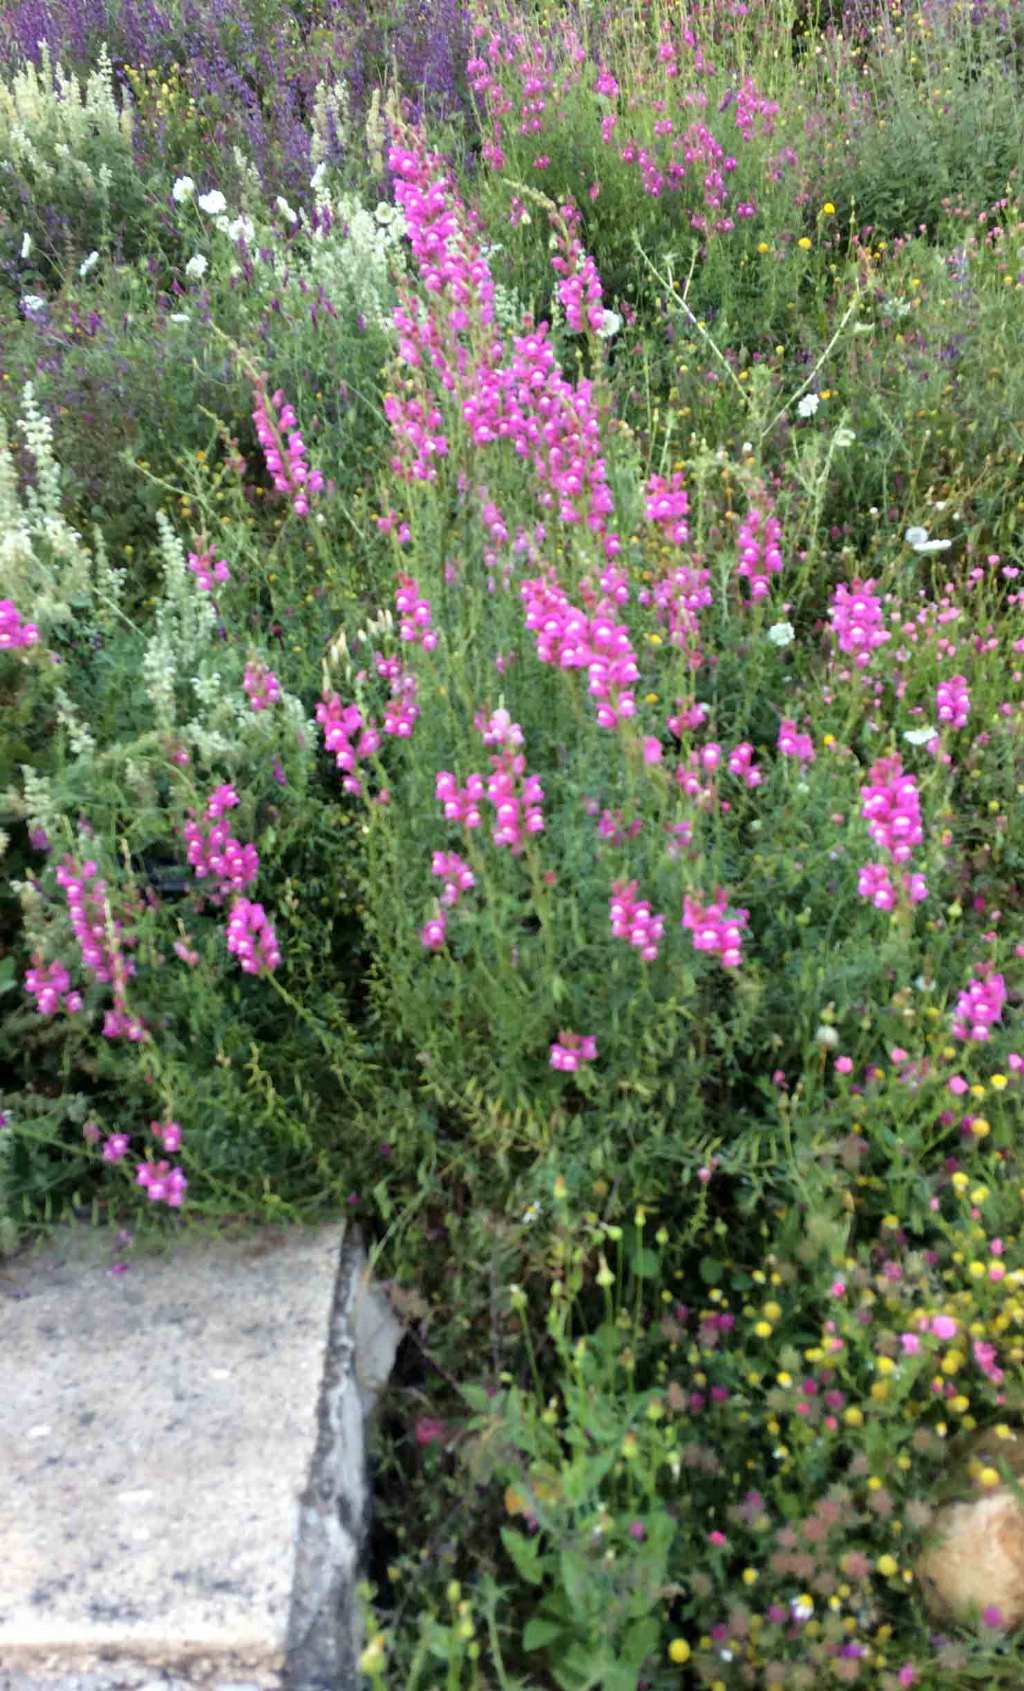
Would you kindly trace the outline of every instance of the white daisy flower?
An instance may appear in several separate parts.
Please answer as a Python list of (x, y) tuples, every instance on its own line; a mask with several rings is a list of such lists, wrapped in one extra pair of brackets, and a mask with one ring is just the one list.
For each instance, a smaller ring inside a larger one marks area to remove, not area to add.
[(200, 209), (210, 215), (216, 215), (225, 212), (227, 203), (223, 194), (219, 190), (213, 189), (199, 196), (197, 202)]

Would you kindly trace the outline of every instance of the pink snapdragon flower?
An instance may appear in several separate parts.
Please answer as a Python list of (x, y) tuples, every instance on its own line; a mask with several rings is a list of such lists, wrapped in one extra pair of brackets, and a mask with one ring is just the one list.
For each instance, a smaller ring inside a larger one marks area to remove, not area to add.
[(863, 668), (869, 663), (875, 650), (890, 639), (890, 633), (885, 629), (881, 602), (874, 590), (874, 580), (863, 581), (856, 579), (848, 586), (841, 583), (835, 589), (829, 611), (834, 636), (841, 651), (852, 656), (856, 667)]
[(994, 973), (983, 976), (975, 976), (958, 998), (952, 1026), (954, 1035), (959, 1039), (986, 1042), (991, 1036), (991, 1028), (1001, 1021), (1003, 1008), (1008, 997), (1004, 978), (1001, 974)]
[(958, 730), (966, 725), (970, 709), (970, 698), (967, 679), (960, 674), (938, 684), (936, 691), (936, 712), (939, 722)]
[(896, 754), (876, 760), (869, 771), (869, 784), (860, 789), (862, 801), (861, 814), (868, 825), (868, 831), (874, 844), (889, 855), (895, 864), (906, 864), (910, 859), (914, 848), (923, 842), (919, 797), (914, 777), (904, 773), (900, 757)]
[(226, 929), (227, 950), (238, 959), (243, 972), (256, 975), (276, 970), (281, 962), (281, 954), (278, 947), (274, 928), (262, 904), (238, 896), (232, 905)]
[(581, 1062), (595, 1061), (598, 1055), (596, 1037), (592, 1035), (583, 1035), (564, 1030), (559, 1033), (558, 1039), (551, 1044), (549, 1060), (552, 1068), (565, 1072), (576, 1072)]
[(717, 954), (723, 968), (737, 968), (741, 965), (743, 937), (749, 922), (749, 912), (745, 909), (729, 910), (725, 893), (719, 887), (713, 900), (705, 906), (697, 899), (685, 895), (681, 925), (691, 932), (694, 949)]
[(247, 664), (243, 679), (243, 688), (249, 700), (252, 709), (257, 712), (267, 709), (281, 698), (281, 689), (277, 677), (263, 662), (256, 660)]
[(188, 1182), (181, 1167), (172, 1167), (166, 1160), (142, 1162), (136, 1170), (136, 1183), (145, 1189), (150, 1202), (163, 1202), (174, 1208), (181, 1207)]
[(323, 696), (316, 708), (316, 720), (323, 727), (325, 748), (334, 756), (336, 767), (343, 772), (342, 789), (346, 794), (357, 795), (362, 792), (362, 783), (357, 774), (358, 764), (377, 751), (381, 743), (380, 731), (371, 723), (364, 720), (361, 710), (355, 703), (344, 707), (336, 693)]
[(470, 867), (457, 853), (438, 851), (433, 854), (431, 872), (435, 876), (443, 880), (444, 884), (440, 899), (441, 905), (453, 909), (458, 905), (461, 895), (476, 885), (476, 879)]
[(324, 489), (324, 479), (320, 471), (309, 467), (306, 448), (293, 407), (286, 400), (282, 389), (278, 389), (268, 398), (261, 383), (254, 391), (254, 408), (251, 415), (268, 470), (276, 491), (289, 497), (295, 514), (302, 516), (308, 514), (310, 499)]
[(497, 847), (509, 849), (513, 855), (519, 855), (523, 849), (526, 835), (542, 833), (545, 825), (541, 806), (545, 797), (539, 776), (526, 774), (526, 762), (523, 753), (506, 750), (491, 758), (492, 773), (487, 782), (487, 794), (495, 813), (495, 824), (492, 830), (492, 840)]
[(231, 794), (231, 803), (239, 802), (231, 787), (219, 788), (207, 805), (206, 816), (220, 817), (206, 830), (193, 818), (187, 819), (182, 828), (188, 861), (198, 879), (213, 878), (217, 884), (214, 896), (219, 902), (232, 891), (240, 892), (254, 883), (258, 875), (260, 862), (256, 847), (250, 843), (242, 844), (231, 832), (229, 823), (222, 819), (222, 810), (230, 806), (219, 795)]
[(478, 773), (471, 773), (464, 788), (460, 788), (454, 775), (447, 771), (438, 771), (435, 780), (435, 796), (442, 805), (445, 818), (449, 820), (459, 822), (467, 829), (479, 828), (482, 824), (481, 802), (485, 795), (484, 781)]
[(395, 601), (400, 621), (400, 637), (403, 641), (420, 645), (425, 652), (431, 652), (436, 648), (438, 636), (432, 625), (431, 602), (421, 596), (418, 581), (414, 578), (404, 574), (399, 576), (395, 597)]
[(35, 624), (25, 621), (13, 602), (8, 599), (0, 599), (0, 650), (28, 648), (38, 644), (40, 637), (39, 629)]
[(63, 964), (56, 960), (44, 965), (38, 952), (33, 958), (33, 965), (25, 973), (25, 990), (35, 997), (38, 1014), (48, 1017), (56, 1015), (61, 1008), (71, 1015), (82, 1009), (83, 1001), (81, 992), (71, 989), (70, 973)]
[(748, 582), (751, 600), (756, 601), (766, 598), (770, 590), (770, 576), (781, 571), (783, 564), (780, 542), (782, 533), (781, 524), (768, 505), (766, 498), (762, 495), (761, 504), (751, 506), (740, 528), (738, 537), (739, 559), (736, 573)]
[(426, 923), (420, 930), (420, 937), (421, 943), (427, 950), (438, 951), (445, 945), (447, 937), (447, 917), (444, 910), (439, 909), (437, 914)]
[(637, 899), (637, 880), (627, 882), (615, 881), (609, 901), (609, 913), (613, 937), (625, 938), (639, 953), (643, 961), (654, 961), (658, 955), (659, 945), (664, 929), (664, 916), (653, 914), (649, 901)]
[(681, 472), (675, 471), (669, 479), (654, 474), (647, 480), (645, 512), (646, 519), (660, 528), (666, 540), (675, 545), (684, 546), (689, 538), (689, 527), (686, 519), (689, 512), (689, 503)]
[(166, 1122), (150, 1121), (150, 1131), (164, 1150), (170, 1153), (175, 1153), (180, 1149), (183, 1135), (180, 1124), (172, 1120)]
[(212, 550), (200, 553), (188, 552), (188, 567), (197, 578), (198, 584), (202, 592), (212, 593), (215, 583), (225, 584), (232, 575), (225, 559), (215, 560)]
[(762, 784), (763, 772), (754, 762), (754, 746), (748, 742), (740, 742), (729, 755), (727, 765), (730, 772), (744, 782), (748, 788), (753, 789)]
[(807, 733), (798, 731), (796, 723), (793, 719), (783, 718), (780, 723), (777, 742), (778, 749), (783, 756), (797, 759), (801, 764), (813, 762), (816, 756), (813, 741)]

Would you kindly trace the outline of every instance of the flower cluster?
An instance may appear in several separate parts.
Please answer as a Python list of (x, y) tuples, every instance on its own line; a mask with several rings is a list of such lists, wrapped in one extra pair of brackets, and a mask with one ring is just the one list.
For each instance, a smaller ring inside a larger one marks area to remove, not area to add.
[(495, 825), (492, 831), (492, 840), (497, 847), (509, 849), (514, 856), (523, 851), (524, 836), (544, 832), (544, 820), (541, 808), (544, 796), (539, 776), (525, 774), (525, 758), (522, 754), (508, 749), (491, 758), (492, 773), (487, 782), (487, 794), (495, 813)]
[(739, 559), (736, 573), (749, 584), (751, 600), (756, 601), (766, 598), (770, 590), (770, 576), (781, 571), (783, 564), (780, 542), (782, 533), (780, 521), (767, 507), (763, 510), (757, 505), (750, 507), (741, 526), (738, 537)]
[(201, 591), (212, 594), (215, 582), (223, 584), (229, 580), (231, 572), (225, 559), (214, 560), (213, 551), (206, 550), (201, 553), (189, 552), (188, 557), (188, 567), (196, 577)]
[[(560, 278), (557, 287), (558, 296), (566, 315), (567, 326), (575, 333), (591, 332), (598, 333), (604, 328), (605, 316), (601, 281), (593, 257), (585, 252), (578, 238), (570, 232), (561, 234), (558, 250), (551, 260), (552, 267)], [(574, 206), (562, 206), (560, 214), (569, 228), (578, 221), (579, 215)]]
[[(891, 863), (903, 867), (911, 861), (913, 850), (923, 842), (918, 790), (914, 778), (903, 772), (901, 758), (894, 754), (877, 760), (869, 771), (869, 784), (860, 788), (862, 801), (861, 813), (875, 847), (887, 855)], [(878, 909), (890, 911), (895, 908), (897, 894), (887, 862), (874, 862), (861, 867), (858, 878), (858, 892)], [(922, 902), (929, 893), (923, 874), (903, 872), (901, 882), (906, 898), (912, 904)]]
[(113, 1007), (105, 1012), (103, 1035), (110, 1039), (124, 1037), (137, 1044), (147, 1037), (144, 1023), (129, 1012), (126, 999), (127, 980), (135, 971), (135, 963), (124, 955), (124, 947), (133, 943), (132, 937), (124, 933), (122, 923), (111, 911), (106, 882), (99, 877), (97, 864), (90, 859), (79, 867), (69, 856), (56, 870), (58, 884), (63, 887), (72, 928), (79, 946), (83, 964), (96, 980), (113, 986)]
[(278, 679), (264, 662), (257, 660), (249, 662), (246, 666), (243, 679), (243, 689), (249, 700), (251, 708), (257, 712), (267, 709), (281, 699), (281, 689)]
[(188, 1182), (181, 1168), (177, 1166), (173, 1167), (164, 1159), (157, 1161), (147, 1161), (140, 1164), (136, 1172), (136, 1184), (145, 1189), (150, 1202), (163, 1202), (173, 1208), (181, 1207)]
[(654, 961), (658, 955), (659, 945), (664, 929), (664, 915), (653, 915), (649, 901), (637, 899), (637, 881), (615, 881), (609, 901), (609, 913), (613, 937), (626, 939), (639, 953), (643, 961)]
[(583, 1035), (570, 1031), (564, 1030), (559, 1033), (558, 1039), (551, 1044), (549, 1058), (551, 1068), (564, 1072), (576, 1072), (582, 1062), (590, 1062), (596, 1060), (598, 1054), (596, 1037), (592, 1035)]
[(989, 1040), (992, 1026), (1000, 1022), (1007, 997), (1007, 990), (1003, 975), (998, 973), (982, 974), (978, 972), (959, 995), (953, 1020), (953, 1032), (958, 1039), (985, 1042)]
[(719, 887), (713, 900), (706, 906), (689, 895), (685, 896), (681, 925), (691, 932), (694, 949), (717, 954), (724, 968), (738, 968), (742, 961), (743, 932), (748, 928), (749, 912), (745, 909), (729, 910), (725, 893)]
[(796, 723), (793, 719), (783, 718), (780, 722), (777, 744), (778, 750), (783, 756), (795, 758), (802, 763), (812, 762), (815, 758), (815, 749), (811, 736), (805, 732), (798, 731)]
[(343, 772), (342, 789), (346, 794), (357, 795), (362, 792), (362, 783), (356, 773), (359, 763), (377, 751), (381, 742), (380, 731), (371, 723), (366, 722), (360, 709), (356, 704), (343, 706), (337, 694), (333, 693), (324, 697), (316, 707), (316, 720), (323, 727), (325, 749), (334, 756), (336, 767)]
[(441, 904), (449, 908), (455, 908), (464, 892), (468, 891), (476, 885), (476, 879), (469, 865), (455, 852), (438, 851), (433, 854), (431, 872), (436, 877), (440, 878), (444, 883), (440, 899)]
[(211, 895), (215, 902), (220, 902), (232, 892), (240, 892), (255, 882), (259, 871), (259, 854), (252, 843), (243, 844), (231, 834), (229, 823), (224, 818), (225, 812), (239, 804), (238, 796), (232, 786), (225, 784), (216, 789), (207, 802), (204, 819), (213, 824), (206, 831), (192, 815), (185, 822), (182, 829), (188, 862), (198, 879), (212, 878), (216, 880), (216, 891)]
[(829, 611), (833, 632), (841, 651), (852, 656), (856, 667), (863, 668), (870, 662), (873, 652), (891, 637), (885, 628), (881, 602), (874, 590), (874, 582), (870, 579), (864, 582), (856, 579), (849, 587), (841, 582), (835, 589)]
[(0, 650), (31, 647), (39, 642), (40, 636), (39, 629), (35, 624), (25, 621), (12, 601), (3, 598), (0, 602)]
[(686, 520), (689, 510), (688, 496), (684, 486), (682, 472), (675, 471), (670, 480), (658, 475), (652, 475), (646, 485), (645, 517), (648, 521), (657, 525), (670, 543), (676, 545), (685, 545), (689, 537), (689, 527)]
[(282, 389), (278, 389), (268, 398), (261, 385), (254, 390), (254, 408), (251, 414), (257, 435), (275, 490), (290, 497), (294, 512), (300, 516), (308, 514), (310, 498), (323, 490), (324, 479), (320, 471), (309, 467), (306, 455), (307, 451), (293, 407), (286, 400)]
[(33, 965), (25, 972), (25, 988), (35, 998), (38, 1012), (47, 1017), (56, 1015), (62, 1007), (69, 1015), (81, 1011), (83, 1001), (80, 991), (71, 989), (71, 978), (69, 972), (58, 960), (45, 965), (37, 953), (33, 958)]
[(536, 635), (536, 649), (539, 660), (565, 669), (584, 668), (588, 671), (588, 691), (595, 702), (599, 726), (610, 729), (635, 715), (635, 699), (632, 688), (640, 673), (628, 628), (617, 619), (613, 605), (604, 599), (598, 601), (591, 616), (574, 606), (563, 589), (551, 579), (538, 578), (521, 583), (526, 625)]
[(261, 903), (239, 896), (232, 905), (227, 925), (226, 940), (228, 951), (237, 958), (243, 971), (249, 974), (259, 974), (275, 970), (281, 962), (281, 954), (278, 947), (274, 928)]
[(957, 729), (966, 726), (970, 709), (970, 698), (967, 679), (961, 675), (956, 675), (945, 681), (939, 683), (936, 690), (936, 711), (939, 723)]
[(432, 652), (437, 646), (437, 633), (432, 627), (431, 607), (429, 601), (421, 596), (417, 580), (404, 574), (399, 576), (395, 597), (396, 608), (400, 618), (400, 638), (406, 642), (420, 644), (425, 652)]

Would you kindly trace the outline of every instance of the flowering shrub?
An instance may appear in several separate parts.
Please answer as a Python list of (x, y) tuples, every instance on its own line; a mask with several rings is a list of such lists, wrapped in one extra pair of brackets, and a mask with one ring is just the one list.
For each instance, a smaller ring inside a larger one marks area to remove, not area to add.
[[(319, 0), (265, 30), (235, 5), (167, 22), (203, 50), (172, 74), (127, 0), (109, 21), (124, 52), (80, 93), (18, 67), (18, 99), (41, 135), (106, 145), (135, 177), (130, 192), (76, 202), (59, 140), (28, 228), (24, 146), (7, 210), (0, 435), (2, 769), (0, 1249), (58, 1214), (185, 1232), (197, 1218), (353, 1216), (371, 1237), (410, 1338), (382, 1415), (364, 1673), (375, 1687), (515, 1685), (794, 1690), (821, 1682), (938, 1691), (1021, 1683), (1018, 1607), (950, 1595), (941, 1534), (945, 1502), (1017, 1508), (1022, 1312), (1020, 1115), (1022, 598), (1018, 499), (1023, 215), (998, 161), (1014, 157), (1021, 80), (1012, 16), (981, 5), (791, 18), (760, 4), (664, 11), (479, 4), (432, 46), (445, 5), (393, 7), (395, 59), (416, 77), (370, 96), (368, 58), (337, 64), (339, 11)], [(911, 161), (989, 96), (991, 149), (942, 138), (915, 228), (874, 173), (893, 133)], [(462, 38), (476, 117), (445, 129), (415, 118), (445, 96), (446, 52)], [(74, 43), (93, 13), (54, 9)]]

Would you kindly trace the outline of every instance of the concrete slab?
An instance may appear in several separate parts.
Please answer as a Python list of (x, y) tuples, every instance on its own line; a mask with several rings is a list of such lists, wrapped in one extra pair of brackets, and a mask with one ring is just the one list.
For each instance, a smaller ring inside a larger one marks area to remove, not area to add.
[[(369, 1287), (359, 1245), (343, 1247), (342, 1228), (259, 1230), (235, 1239), (184, 1240), (163, 1254), (134, 1250), (116, 1273), (107, 1241), (83, 1228), (0, 1269), (0, 1686), (108, 1691), (108, 1687), (270, 1687), (284, 1683), (290, 1617), (294, 1626), (296, 1563), (310, 1560), (299, 1544), (303, 1518), (324, 1491), (323, 1463), (333, 1464), (328, 1491), (344, 1498), (355, 1528), (347, 1548), (349, 1608), (366, 1507), (361, 1419), (344, 1410), (348, 1436), (342, 1462), (324, 1430), (337, 1408), (387, 1378), (399, 1330), (382, 1298)], [(367, 1356), (361, 1360), (349, 1325), (360, 1302), (370, 1311)], [(332, 1624), (345, 1605), (334, 1581)]]

